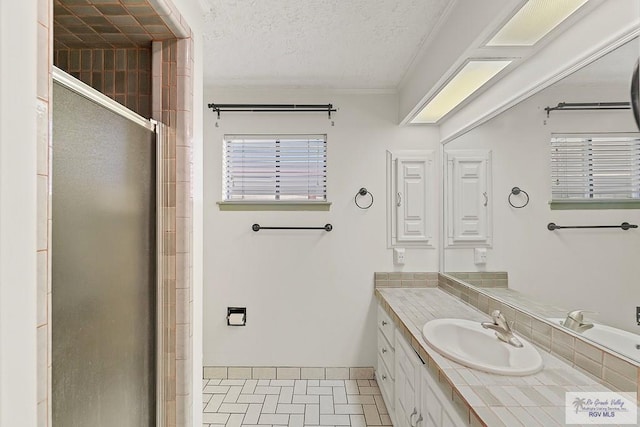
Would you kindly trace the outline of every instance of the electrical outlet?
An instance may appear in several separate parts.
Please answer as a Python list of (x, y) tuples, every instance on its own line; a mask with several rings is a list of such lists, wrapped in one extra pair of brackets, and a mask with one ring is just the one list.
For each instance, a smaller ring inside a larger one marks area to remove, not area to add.
[(395, 248), (393, 249), (394, 259), (394, 264), (397, 265), (404, 265), (405, 263), (405, 249), (403, 248)]
[(487, 261), (487, 249), (485, 248), (475, 248), (474, 251), (474, 263), (477, 265), (485, 265)]

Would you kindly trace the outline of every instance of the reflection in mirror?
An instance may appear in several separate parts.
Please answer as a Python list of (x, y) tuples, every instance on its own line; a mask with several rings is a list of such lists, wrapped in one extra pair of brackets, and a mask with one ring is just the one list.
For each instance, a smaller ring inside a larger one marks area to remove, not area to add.
[[(562, 226), (636, 224), (640, 223), (640, 175), (640, 148), (640, 144), (632, 145), (627, 168), (614, 160), (621, 154), (613, 143), (598, 169), (591, 163), (597, 147), (579, 148), (587, 153), (585, 161), (592, 170), (585, 177), (582, 169), (572, 176), (574, 163), (565, 165), (564, 176), (559, 178), (556, 168), (552, 171), (551, 142), (553, 135), (579, 134), (604, 135), (631, 134), (632, 139), (640, 137), (634, 114), (630, 106), (630, 86), (639, 51), (638, 39), (634, 39), (585, 67), (445, 145), (445, 231), (448, 237), (444, 251), (444, 271), (508, 303), (556, 324), (567, 326), (576, 334), (640, 362), (640, 326), (636, 313), (640, 306), (640, 261), (640, 229), (623, 230), (619, 228), (571, 229), (548, 230), (547, 225), (552, 222)], [(579, 187), (577, 198), (593, 199), (601, 197), (594, 187), (599, 178), (610, 178), (614, 174), (618, 175), (606, 186), (616, 186), (617, 198), (627, 198), (622, 203), (574, 206), (562, 203), (551, 205), (553, 187), (563, 179), (570, 181), (567, 188)], [(477, 151), (490, 152), (489, 191), (479, 192), (483, 185), (471, 169), (448, 159)], [(611, 103), (625, 103), (624, 109), (606, 110), (599, 109), (574, 111), (544, 109), (563, 103)], [(490, 240), (456, 239), (450, 237), (480, 234), (477, 230), (491, 230)], [(523, 193), (511, 194), (514, 187), (526, 191), (527, 206), (517, 209), (525, 201)]]

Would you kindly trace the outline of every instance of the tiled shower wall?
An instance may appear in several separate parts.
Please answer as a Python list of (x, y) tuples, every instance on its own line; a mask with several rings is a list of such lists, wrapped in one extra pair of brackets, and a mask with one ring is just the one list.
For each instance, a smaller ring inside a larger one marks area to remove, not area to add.
[(191, 153), (192, 117), (190, 107), (193, 95), (191, 81), (191, 71), (193, 67), (192, 38), (156, 42), (152, 43), (152, 116), (167, 126), (168, 138), (162, 159), (165, 178), (163, 183), (164, 247), (163, 261), (165, 268), (163, 315), (166, 320), (163, 331), (165, 349), (163, 353), (167, 376), (164, 390), (166, 409), (166, 426), (191, 426), (191, 410), (193, 403), (190, 395), (192, 364), (191, 346), (193, 338), (192, 328), (191, 253)]
[(151, 47), (147, 48), (91, 49), (60, 49), (54, 51), (54, 65), (63, 70), (128, 108), (147, 118), (151, 118)]

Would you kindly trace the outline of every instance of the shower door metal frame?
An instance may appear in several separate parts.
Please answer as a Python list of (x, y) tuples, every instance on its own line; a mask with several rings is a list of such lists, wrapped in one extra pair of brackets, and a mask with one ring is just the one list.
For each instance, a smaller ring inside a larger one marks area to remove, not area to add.
[(164, 330), (166, 326), (164, 316), (164, 268), (163, 255), (164, 251), (163, 240), (164, 231), (163, 226), (163, 203), (164, 199), (163, 184), (166, 174), (163, 167), (164, 151), (164, 145), (167, 138), (167, 132), (164, 125), (152, 119), (147, 119), (122, 105), (62, 70), (53, 66), (52, 77), (54, 81), (110, 111), (115, 113), (155, 133), (156, 137), (156, 208), (156, 336), (156, 373), (155, 383), (156, 391), (156, 427), (165, 426), (165, 391), (166, 369), (163, 349), (165, 344), (164, 335)]
[(151, 119), (149, 120), (155, 124), (156, 140), (156, 262), (156, 316), (157, 320), (156, 327), (156, 426), (161, 427), (166, 425), (165, 415), (165, 391), (167, 372), (165, 352), (165, 331), (167, 327), (165, 318), (164, 277), (165, 266), (164, 259), (164, 218), (163, 211), (165, 195), (163, 184), (168, 172), (163, 166), (168, 133), (164, 124)]

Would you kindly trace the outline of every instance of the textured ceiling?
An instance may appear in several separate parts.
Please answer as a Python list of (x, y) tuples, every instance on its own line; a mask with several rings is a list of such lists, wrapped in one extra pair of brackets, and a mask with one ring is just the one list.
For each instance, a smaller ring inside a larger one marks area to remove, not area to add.
[(258, 86), (317, 87), (341, 89), (395, 89), (448, 4), (449, 0), (209, 0), (212, 8), (205, 18), (205, 84), (232, 86)]

